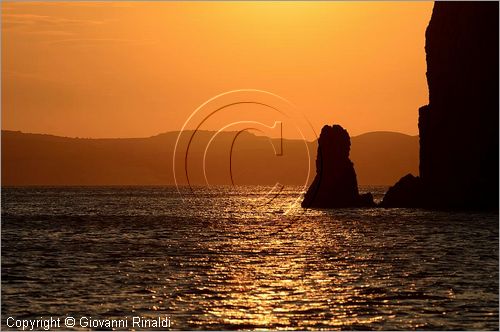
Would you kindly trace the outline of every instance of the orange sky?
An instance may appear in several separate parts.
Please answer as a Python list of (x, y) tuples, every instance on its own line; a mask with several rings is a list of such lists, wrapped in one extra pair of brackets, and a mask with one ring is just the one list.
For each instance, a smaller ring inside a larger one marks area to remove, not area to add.
[(252, 88), (273, 92), (293, 102), (318, 132), (324, 124), (340, 123), (354, 136), (369, 131), (386, 130), (417, 134), (418, 107), (426, 104), (428, 99), (424, 45), (426, 28), (432, 11), (432, 2), (265, 2), (152, 2), (32, 3), (3, 1), (2, 6), (2, 129), (83, 137), (142, 137), (180, 129), (191, 112), (208, 99), (220, 93), (233, 89)]

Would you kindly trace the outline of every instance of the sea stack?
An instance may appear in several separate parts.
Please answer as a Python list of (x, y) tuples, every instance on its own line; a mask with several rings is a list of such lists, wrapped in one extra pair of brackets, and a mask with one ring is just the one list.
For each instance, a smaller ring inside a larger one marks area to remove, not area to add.
[(313, 182), (305, 195), (302, 205), (304, 207), (329, 208), (354, 207), (374, 205), (371, 194), (363, 195), (359, 195), (356, 175), (353, 164), (349, 158), (350, 146), (350, 138), (348, 132), (339, 125), (330, 126), (326, 125), (322, 129), (318, 142), (318, 149), (316, 163), (316, 175)]
[[(385, 197), (382, 205), (389, 206), (419, 206), (431, 208), (458, 209), (498, 209), (499, 130), (499, 61), (498, 2), (435, 2), (431, 19), (426, 32), (426, 42), (427, 78), (429, 90), (429, 104), (420, 108), (419, 113), (420, 157), (420, 178), (405, 179), (393, 188), (391, 197)], [(417, 202), (409, 202), (410, 197)]]

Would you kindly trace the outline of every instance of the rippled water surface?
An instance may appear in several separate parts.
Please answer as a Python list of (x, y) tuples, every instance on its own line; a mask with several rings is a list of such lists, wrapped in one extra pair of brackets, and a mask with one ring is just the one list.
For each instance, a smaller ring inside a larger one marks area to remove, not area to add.
[(6, 328), (5, 317), (30, 318), (44, 316), (88, 316), (104, 318), (119, 318), (134, 316), (155, 317), (161, 314), (170, 316), (172, 329), (499, 329), (498, 306), (498, 214), (436, 212), (413, 209), (372, 209), (308, 210), (290, 206), (300, 193), (292, 189), (270, 201), (263, 195), (269, 188), (258, 187), (198, 189), (196, 197), (186, 196), (184, 201), (172, 187), (133, 188), (2, 188), (2, 327)]

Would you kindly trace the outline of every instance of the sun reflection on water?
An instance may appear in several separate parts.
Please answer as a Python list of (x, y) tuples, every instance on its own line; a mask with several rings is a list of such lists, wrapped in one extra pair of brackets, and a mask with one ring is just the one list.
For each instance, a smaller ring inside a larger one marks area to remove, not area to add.
[[(6, 211), (2, 219), (2, 313), (36, 316), (40, 313), (80, 313), (107, 318), (140, 315), (145, 317), (170, 316), (173, 329), (418, 329), (493, 329), (498, 326), (498, 215), (443, 214), (426, 211), (398, 209), (376, 209), (306, 210), (296, 207), (285, 216), (276, 212), (295, 198), (295, 191), (266, 206), (255, 207), (259, 199), (259, 188), (251, 187), (246, 194), (230, 194), (223, 187), (218, 195), (207, 193), (182, 204), (175, 194), (163, 188), (113, 192), (70, 191), (63, 194), (73, 200), (71, 207), (62, 207), (56, 202), (60, 193), (47, 191), (41, 203), (24, 191), (27, 203), (3, 201)], [(41, 208), (45, 211), (56, 211), (39, 221)], [(97, 205), (101, 207), (97, 215), (90, 212)]]

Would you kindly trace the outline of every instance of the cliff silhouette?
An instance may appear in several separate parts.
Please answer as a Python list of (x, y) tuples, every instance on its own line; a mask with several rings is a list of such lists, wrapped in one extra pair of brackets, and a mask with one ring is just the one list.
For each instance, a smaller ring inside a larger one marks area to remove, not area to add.
[(499, 157), (498, 131), (499, 115), (499, 85), (498, 2), (472, 2), (456, 3), (436, 2), (426, 34), (427, 76), (429, 88), (429, 105), (422, 107), (419, 113), (420, 151), (420, 175), (425, 193), (426, 205), (433, 207), (462, 207), (481, 208), (498, 207)]
[(499, 130), (499, 85), (498, 2), (436, 2), (426, 33), (426, 42), (427, 78), (429, 89), (429, 104), (420, 108), (419, 113), (420, 157), (420, 177), (403, 179), (390, 189), (382, 203), (383, 206), (419, 206), (431, 208), (462, 209), (483, 209), (498, 208)]

